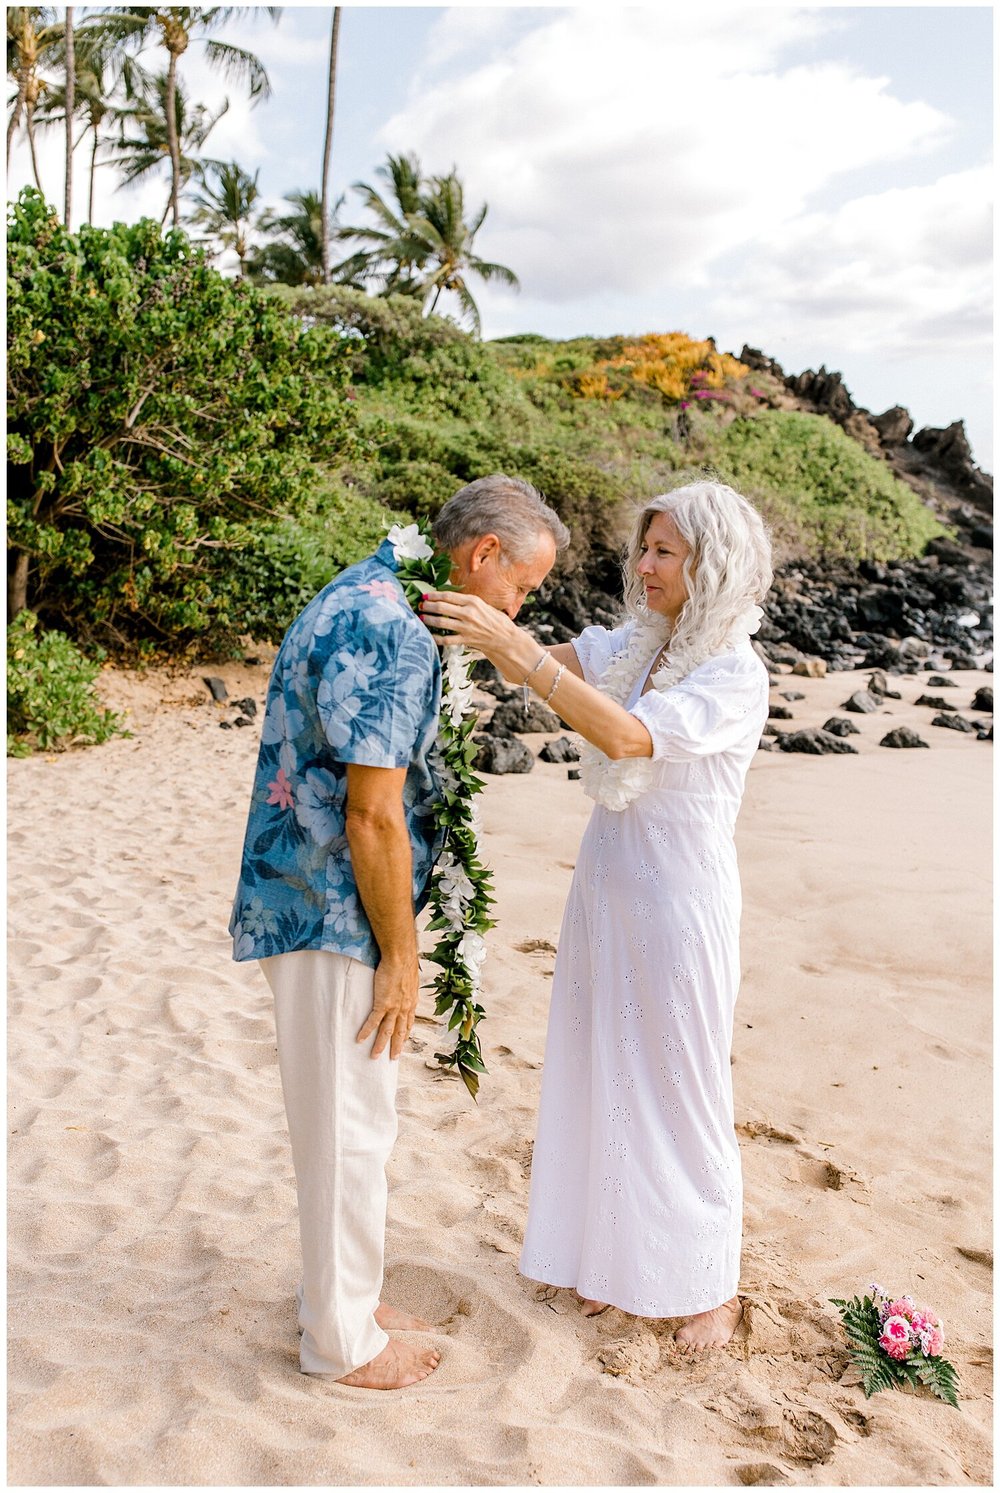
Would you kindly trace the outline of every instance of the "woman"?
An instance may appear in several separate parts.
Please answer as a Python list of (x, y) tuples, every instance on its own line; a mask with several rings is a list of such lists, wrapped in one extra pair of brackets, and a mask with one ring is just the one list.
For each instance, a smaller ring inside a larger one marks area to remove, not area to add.
[(614, 630), (589, 626), (573, 643), (542, 650), (531, 635), (472, 596), (434, 593), (425, 598), (422, 615), (431, 626), (487, 656), (509, 679), (526, 683), (587, 740), (583, 786), (598, 801), (583, 840), (562, 927), (552, 1002), (521, 1273), (554, 1286), (575, 1287), (588, 1316), (614, 1305), (639, 1316), (687, 1318), (674, 1335), (686, 1353), (727, 1343), (743, 1314), (738, 1295), (742, 1194), (739, 1151), (734, 1133), (730, 1060), (733, 1012), (739, 981), (740, 885), (732, 836), (747, 772), (767, 716), (769, 675), (750, 644), (771, 579), (770, 548), (763, 522), (745, 498), (723, 484), (700, 480), (653, 500), (641, 511), (629, 541), (624, 568), (626, 621)]

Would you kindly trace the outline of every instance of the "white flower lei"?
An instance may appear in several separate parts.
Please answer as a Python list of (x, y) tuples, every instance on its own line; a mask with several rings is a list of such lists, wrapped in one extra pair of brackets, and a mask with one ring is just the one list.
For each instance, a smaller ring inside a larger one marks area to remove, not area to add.
[[(581, 782), (585, 792), (603, 806), (620, 813), (649, 788), (653, 776), (652, 758), (628, 758), (613, 760), (591, 744), (585, 744), (581, 756)], [(636, 621), (624, 650), (613, 656), (597, 685), (600, 691), (620, 705), (625, 705), (643, 668), (647, 668), (669, 636), (661, 619)], [(652, 688), (662, 693), (677, 685), (708, 657), (731, 650), (759, 629), (763, 613), (760, 607), (750, 606), (738, 617), (722, 646), (709, 654), (690, 649), (666, 656), (665, 662), (652, 677)]]
[[(441, 935), (429, 958), (441, 968), (433, 983), (438, 1016), (450, 1011), (449, 1030), (460, 1029), (452, 1054), (435, 1054), (439, 1062), (456, 1068), (475, 1099), (481, 1074), (485, 1072), (476, 1026), (486, 1013), (478, 1001), (487, 949), (483, 935), (494, 925), (487, 912), (493, 902), (491, 872), (479, 860), (479, 819), (474, 798), (485, 785), (472, 771), (475, 749), (470, 737), (477, 721), (472, 702), (474, 687), (468, 675), (477, 656), (463, 647), (447, 646), (442, 655), (442, 704), (434, 767), (441, 795), (434, 807), (436, 822), (445, 842), (431, 877), (429, 903), (432, 916), (429, 928)], [(397, 576), (413, 606), (425, 589), (449, 590), (450, 557), (436, 554), (420, 524), (394, 525), (387, 534), (397, 563)]]

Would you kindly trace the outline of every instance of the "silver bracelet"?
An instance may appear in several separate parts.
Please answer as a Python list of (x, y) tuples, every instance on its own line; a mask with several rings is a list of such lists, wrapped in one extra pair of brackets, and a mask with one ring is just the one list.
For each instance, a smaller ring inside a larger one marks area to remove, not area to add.
[(547, 650), (544, 649), (537, 663), (524, 677), (522, 681), (523, 701), (526, 710), (529, 703), (528, 686), (528, 682), (550, 656)]
[(547, 695), (543, 699), (542, 703), (548, 704), (555, 692), (565, 671), (566, 665), (560, 664), (558, 668), (551, 687)]

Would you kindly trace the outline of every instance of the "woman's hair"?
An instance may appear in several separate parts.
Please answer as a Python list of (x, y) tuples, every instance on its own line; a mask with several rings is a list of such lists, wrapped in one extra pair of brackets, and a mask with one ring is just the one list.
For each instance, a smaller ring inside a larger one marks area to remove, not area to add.
[(432, 523), (434, 538), (440, 548), (450, 552), (469, 539), (477, 539), (488, 533), (496, 534), (508, 562), (522, 563), (533, 558), (543, 532), (551, 535), (558, 551), (566, 548), (570, 541), (569, 532), (551, 507), (545, 503), (536, 489), (526, 481), (501, 474), (493, 474), (470, 482), (446, 502)]
[(690, 550), (682, 568), (688, 595), (670, 635), (672, 653), (705, 657), (720, 649), (740, 616), (762, 601), (773, 580), (770, 537), (762, 518), (746, 498), (719, 480), (696, 480), (650, 500), (641, 508), (627, 543), (623, 563), (625, 614), (646, 621), (652, 616), (645, 603), (643, 585), (635, 570), (649, 523), (659, 513), (669, 514)]

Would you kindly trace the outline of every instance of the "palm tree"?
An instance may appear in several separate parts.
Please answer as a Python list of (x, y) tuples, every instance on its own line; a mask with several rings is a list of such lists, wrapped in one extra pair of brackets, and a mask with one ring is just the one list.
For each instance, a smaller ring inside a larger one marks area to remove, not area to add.
[[(183, 187), (206, 163), (199, 154), (211, 130), (228, 109), (228, 98), (213, 116), (204, 105), (189, 106), (184, 90), (175, 78), (172, 90), (167, 73), (163, 73), (144, 80), (136, 86), (137, 98), (119, 111), (121, 133), (109, 155), (109, 162), (123, 172), (120, 186), (128, 185), (157, 171), (166, 163), (171, 162), (171, 188), (160, 223), (165, 223)], [(176, 150), (176, 162), (174, 166), (171, 140)], [(126, 133), (130, 124), (135, 132), (130, 136)], [(172, 91), (172, 109), (168, 102)]]
[(13, 139), (23, 119), (25, 124), (36, 186), (42, 191), (35, 145), (34, 127), (36, 110), (49, 85), (39, 72), (41, 67), (55, 62), (64, 43), (65, 24), (58, 20), (54, 8), (13, 6), (7, 8), (7, 76), (16, 86), (7, 129), (7, 164), (9, 168)]
[(335, 6), (333, 13), (328, 82), (328, 98), (322, 176), (321, 228), (322, 232), (321, 257), (322, 281), (326, 284), (329, 278), (329, 177), (333, 135), (336, 82), (336, 72), (341, 10), (341, 6)]
[(280, 18), (281, 6), (248, 6), (186, 7), (130, 6), (97, 17), (110, 35), (123, 44), (140, 47), (156, 41), (168, 52), (164, 113), (171, 170), (171, 190), (169, 208), (175, 228), (180, 224), (179, 194), (182, 188), (181, 142), (176, 123), (175, 95), (179, 88), (177, 63), (193, 42), (202, 42), (208, 62), (233, 80), (247, 83), (253, 102), (270, 97), (270, 86), (266, 72), (258, 57), (245, 49), (213, 38), (210, 33), (237, 16), (266, 12), (276, 23)]
[[(285, 195), (284, 200), (292, 205), (294, 211), (281, 215), (270, 212), (263, 214), (258, 224), (260, 231), (273, 236), (272, 241), (255, 250), (248, 266), (248, 274), (254, 281), (315, 285), (322, 283), (323, 205), (321, 196), (314, 191), (294, 191)], [(344, 200), (342, 196), (334, 206), (326, 229), (335, 231), (336, 218)]]
[[(254, 206), (259, 196), (257, 184), (259, 170), (251, 177), (236, 163), (213, 162), (202, 175), (202, 191), (193, 197), (194, 209), (188, 221), (220, 242), (224, 248), (233, 249), (238, 256), (240, 279), (244, 276), (247, 257), (250, 249), (248, 235), (254, 226)], [(216, 178), (214, 189), (207, 181), (210, 171)]]
[(67, 231), (71, 227), (73, 168), (73, 116), (75, 105), (75, 59), (73, 7), (67, 7), (65, 11), (64, 56), (65, 119), (65, 188), (64, 221)]
[(352, 239), (359, 240), (363, 246), (338, 265), (334, 272), (341, 281), (354, 282), (359, 279), (379, 280), (385, 293), (419, 293), (420, 286), (411, 273), (418, 267), (417, 261), (407, 256), (401, 246), (410, 235), (408, 219), (421, 211), (421, 166), (415, 154), (390, 156), (375, 172), (391, 189), (394, 206), (369, 183), (355, 182), (352, 189), (360, 194), (363, 206), (375, 217), (375, 224), (355, 227), (345, 226), (338, 231), (338, 238), (345, 241)]

